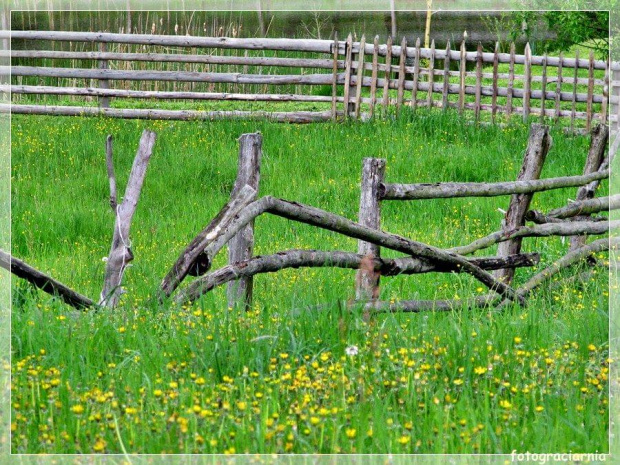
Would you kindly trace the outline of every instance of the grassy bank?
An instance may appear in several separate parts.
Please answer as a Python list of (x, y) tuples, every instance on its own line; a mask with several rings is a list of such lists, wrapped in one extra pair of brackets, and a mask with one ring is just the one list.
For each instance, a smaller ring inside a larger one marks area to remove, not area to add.
[[(607, 275), (602, 271), (585, 281), (568, 285), (559, 280), (532, 297), (527, 308), (512, 307), (500, 313), (490, 310), (468, 310), (458, 313), (380, 315), (365, 323), (358, 308), (347, 312), (341, 303), (354, 296), (354, 272), (339, 270), (289, 270), (255, 279), (255, 307), (249, 312), (227, 308), (223, 289), (213, 291), (191, 307), (152, 304), (154, 290), (182, 249), (226, 202), (235, 177), (238, 136), (259, 130), (264, 136), (261, 193), (306, 203), (356, 219), (362, 157), (386, 157), (388, 182), (495, 181), (516, 179), (527, 140), (525, 127), (480, 128), (462, 123), (451, 114), (422, 113), (366, 123), (295, 126), (262, 122), (154, 122), (13, 116), (12, 175), (13, 253), (94, 299), (99, 295), (114, 219), (107, 203), (108, 189), (104, 157), (106, 134), (113, 134), (119, 187), (123, 191), (142, 128), (155, 129), (158, 139), (132, 229), (134, 264), (126, 274), (124, 303), (116, 310), (76, 315), (54, 300), (15, 281), (12, 327), (12, 452), (169, 452), (331, 452), (388, 453), (551, 451), (607, 451)], [(382, 229), (442, 247), (464, 244), (498, 229), (508, 198), (384, 202)], [(260, 217), (256, 223), (256, 255), (294, 248), (356, 251), (356, 241), (273, 217)], [(382, 299), (463, 298), (483, 292), (478, 283), (463, 275), (428, 275), (382, 279)], [(588, 138), (567, 137), (557, 130), (542, 177), (581, 173), (587, 151)], [(541, 268), (563, 254), (566, 248), (560, 239), (530, 239), (524, 250), (542, 252)], [(544, 211), (566, 203), (574, 188), (536, 194), (532, 207)], [(518, 284), (536, 270), (518, 270)], [(225, 264), (224, 253), (215, 265)]]

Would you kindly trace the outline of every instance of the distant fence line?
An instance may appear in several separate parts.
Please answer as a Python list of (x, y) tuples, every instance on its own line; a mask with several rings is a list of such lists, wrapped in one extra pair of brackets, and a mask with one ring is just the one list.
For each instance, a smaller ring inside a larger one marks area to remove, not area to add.
[[(0, 86), (0, 91), (24, 94), (99, 98), (100, 113), (126, 118), (187, 119), (193, 111), (152, 109), (110, 108), (110, 99), (152, 99), (278, 102), (306, 102), (324, 106), (321, 111), (275, 112), (278, 120), (302, 122), (330, 119), (370, 117), (378, 111), (401, 106), (452, 108), (472, 111), (476, 120), (486, 111), (494, 122), (497, 116), (521, 115), (524, 121), (533, 116), (548, 120), (569, 119), (571, 128), (582, 119), (588, 131), (594, 120), (617, 126), (619, 118), (620, 86), (620, 63), (594, 59), (592, 52), (588, 58), (532, 55), (528, 43), (523, 54), (516, 54), (513, 43), (509, 53), (484, 52), (479, 44), (475, 51), (468, 51), (464, 40), (458, 50), (452, 50), (449, 43), (444, 50), (420, 47), (419, 38), (413, 48), (404, 38), (397, 46), (389, 38), (387, 44), (367, 43), (364, 37), (356, 43), (349, 34), (347, 40), (285, 39), (172, 36), (81, 32), (22, 31), (1, 31), (0, 37), (50, 43), (91, 43), (97, 50), (14, 50), (9, 55), (15, 60), (41, 60), (48, 66), (23, 66), (0, 67), (0, 72), (12, 73), (12, 86)], [(43, 114), (75, 114), (75, 108), (56, 105), (23, 105), (16, 102), (10, 110), (14, 113)], [(107, 51), (108, 44), (139, 46), (136, 51)], [(238, 112), (210, 111), (201, 118), (226, 118)], [(54, 67), (54, 60), (70, 61), (71, 67)], [(310, 94), (318, 86), (331, 87), (331, 91), (321, 90), (322, 95)], [(163, 64), (182, 66), (184, 69), (162, 70)], [(291, 54), (295, 56), (266, 56), (265, 52)], [(157, 69), (143, 69), (148, 63), (160, 65)], [(84, 114), (99, 114), (92, 106)], [(176, 90), (180, 83), (187, 83), (184, 91)], [(178, 53), (178, 48), (189, 48), (189, 53)], [(499, 71), (499, 64), (508, 65), (508, 70)], [(237, 56), (223, 54), (235, 49)], [(88, 63), (89, 67), (75, 66), (81, 62)], [(482, 68), (491, 64), (491, 72)], [(282, 69), (292, 70), (282, 75)], [(165, 88), (167, 82), (174, 89)], [(120, 69), (110, 69), (111, 64)]]

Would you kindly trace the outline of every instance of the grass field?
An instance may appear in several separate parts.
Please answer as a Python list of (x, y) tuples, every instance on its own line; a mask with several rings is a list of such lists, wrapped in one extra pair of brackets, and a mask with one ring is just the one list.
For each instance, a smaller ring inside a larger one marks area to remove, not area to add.
[[(227, 200), (236, 174), (237, 139), (241, 133), (261, 131), (264, 137), (261, 193), (298, 201), (356, 219), (362, 157), (387, 158), (387, 182), (486, 181), (514, 180), (519, 170), (528, 134), (525, 126), (481, 128), (463, 123), (454, 114), (421, 112), (365, 123), (290, 125), (261, 122), (179, 122), (13, 116), (12, 123), (12, 253), (95, 300), (103, 286), (103, 257), (108, 255), (114, 218), (109, 206), (105, 159), (105, 136), (113, 134), (117, 179), (122, 193), (142, 129), (153, 128), (158, 138), (132, 228), (133, 265), (125, 275), (126, 294), (118, 309), (76, 314), (65, 305), (14, 280), (12, 324), (12, 453), (509, 453), (513, 450), (536, 452), (606, 452), (608, 448), (608, 276), (603, 268), (586, 281), (564, 282), (561, 278), (580, 273), (577, 266), (531, 296), (526, 308), (468, 309), (461, 312), (375, 315), (366, 323), (359, 308), (347, 309), (344, 303), (355, 296), (353, 271), (322, 269), (289, 270), (255, 278), (255, 304), (250, 312), (227, 308), (224, 289), (217, 289), (189, 307), (153, 303), (154, 291), (180, 252)], [(383, 230), (441, 247), (460, 246), (499, 228), (508, 197), (383, 203)], [(356, 251), (354, 240), (278, 218), (262, 216), (256, 220), (256, 255), (294, 248)], [(381, 297), (386, 300), (448, 298), (464, 298), (485, 292), (469, 275), (427, 275), (382, 279)], [(541, 177), (581, 174), (589, 140), (553, 130), (554, 142)], [(559, 239), (528, 239), (523, 249), (542, 252), (540, 269), (564, 254), (567, 246)], [(574, 198), (575, 188), (536, 194), (532, 208), (546, 211)], [(537, 270), (519, 269), (517, 285)], [(219, 254), (216, 266), (225, 264), (225, 254)]]

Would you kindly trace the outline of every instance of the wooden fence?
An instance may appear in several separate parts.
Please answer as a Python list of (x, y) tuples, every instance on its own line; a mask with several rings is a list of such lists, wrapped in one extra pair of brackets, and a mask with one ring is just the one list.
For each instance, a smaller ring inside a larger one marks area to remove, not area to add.
[[(360, 208), (358, 222), (318, 208), (269, 196), (258, 197), (263, 136), (259, 133), (241, 135), (238, 173), (229, 201), (203, 230), (184, 248), (161, 282), (157, 294), (162, 301), (173, 296), (179, 304), (194, 301), (217, 287), (228, 283), (228, 305), (252, 306), (253, 277), (258, 274), (303, 267), (334, 267), (358, 270), (355, 303), (369, 312), (400, 311), (446, 311), (473, 306), (503, 305), (511, 300), (525, 305), (528, 293), (566, 267), (620, 244), (620, 238), (604, 238), (586, 244), (585, 235), (603, 235), (620, 227), (620, 221), (590, 215), (620, 208), (620, 194), (595, 199), (594, 195), (601, 180), (608, 178), (611, 159), (617, 150), (620, 138), (616, 138), (605, 159), (609, 131), (606, 125), (597, 125), (592, 131), (591, 144), (583, 174), (558, 178), (538, 179), (550, 145), (549, 127), (533, 124), (519, 179), (515, 182), (482, 183), (395, 184), (383, 182), (385, 160), (370, 158), (364, 160), (362, 175)], [(511, 195), (510, 203), (501, 229), (465, 245), (443, 249), (380, 230), (380, 206), (383, 201)], [(19, 260), (0, 250), (0, 265), (77, 308), (100, 306), (114, 307), (118, 302), (124, 272), (134, 257), (128, 241), (131, 223), (155, 140), (155, 133), (144, 130), (128, 181), (123, 202), (118, 202), (112, 154), (112, 136), (106, 140), (106, 161), (110, 185), (110, 205), (115, 212), (114, 237), (106, 265), (104, 285), (98, 304)], [(358, 252), (292, 249), (261, 256), (253, 256), (254, 218), (264, 214), (270, 214), (317, 227), (359, 240)], [(471, 299), (380, 301), (379, 278), (430, 272), (467, 273), (489, 289), (488, 294)], [(511, 286), (515, 268), (539, 264), (539, 253), (520, 253), (520, 242), (523, 237), (566, 236), (571, 238), (570, 248), (567, 254), (534, 275), (517, 290)], [(529, 209), (532, 195), (538, 191), (577, 186), (576, 201), (545, 213)], [(228, 265), (211, 271), (215, 257), (227, 244), (229, 249)], [(497, 256), (486, 257), (467, 256), (499, 243)], [(395, 259), (380, 258), (381, 247), (405, 254)], [(195, 278), (186, 286), (180, 287), (189, 275)], [(526, 220), (537, 224), (526, 227)]]
[[(404, 37), (400, 44), (369, 42), (363, 37), (355, 42), (350, 34), (346, 40), (323, 40), (171, 36), (82, 32), (3, 31), (0, 37), (23, 41), (10, 54), (14, 65), (0, 72), (12, 74), (12, 86), (2, 86), (1, 91), (14, 93), (12, 113), (64, 115), (105, 115), (124, 118), (175, 119), (196, 119), (269, 117), (283, 121), (305, 122), (347, 118), (365, 118), (407, 105), (414, 109), (421, 107), (454, 108), (494, 122), (518, 115), (525, 121), (534, 116), (548, 122), (568, 120), (570, 127), (583, 126), (589, 131), (594, 121), (618, 125), (620, 98), (620, 63), (597, 60), (593, 57), (533, 56), (528, 43), (523, 54), (517, 54), (513, 43), (509, 53), (483, 51), (480, 45), (472, 52), (463, 41), (455, 51), (448, 42), (446, 49), (422, 48), (418, 39), (413, 47)], [(216, 101), (238, 101), (234, 108), (227, 104), (227, 109), (166, 109), (153, 102), (162, 100), (186, 101), (188, 106)], [(271, 107), (245, 110), (242, 102), (295, 103), (296, 111), (276, 111)], [(32, 45), (48, 45), (36, 51)], [(62, 98), (71, 105), (58, 105)], [(89, 104), (95, 98), (99, 106)]]

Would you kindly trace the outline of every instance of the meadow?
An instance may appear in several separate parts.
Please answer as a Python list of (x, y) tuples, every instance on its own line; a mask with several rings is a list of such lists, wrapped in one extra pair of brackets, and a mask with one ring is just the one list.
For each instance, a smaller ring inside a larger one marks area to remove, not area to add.
[[(125, 293), (119, 308), (81, 313), (15, 279), (13, 283), (11, 386), (12, 453), (509, 453), (513, 450), (536, 452), (608, 452), (608, 276), (605, 268), (594, 268), (587, 279), (568, 281), (586, 266), (569, 269), (529, 298), (528, 305), (419, 314), (378, 314), (366, 321), (361, 309), (345, 305), (354, 295), (354, 271), (300, 268), (256, 277), (254, 307), (249, 311), (227, 307), (224, 289), (216, 289), (189, 307), (154, 301), (157, 285), (182, 250), (226, 202), (235, 178), (239, 135), (260, 130), (264, 139), (260, 193), (306, 203), (356, 220), (362, 157), (387, 158), (387, 182), (488, 181), (515, 180), (529, 136), (526, 126), (482, 127), (464, 123), (454, 112), (403, 112), (400, 116), (370, 121), (297, 126), (260, 121), (182, 122), (12, 116), (12, 253), (95, 300), (99, 294), (115, 217), (109, 208), (104, 139), (112, 133), (119, 190), (123, 191), (142, 129), (153, 129), (158, 137), (132, 228), (133, 266), (125, 273)], [(499, 228), (508, 197), (383, 203), (383, 230), (441, 247), (466, 244)], [(262, 216), (256, 220), (256, 255), (294, 248), (356, 251), (357, 241), (278, 218)], [(470, 276), (432, 274), (382, 279), (381, 299), (465, 298), (485, 292)], [(542, 177), (581, 174), (589, 144), (588, 137), (567, 135), (556, 127)], [(524, 240), (524, 251), (543, 255), (539, 267), (517, 270), (516, 285), (563, 255), (569, 245), (558, 238)], [(575, 188), (535, 194), (532, 207), (544, 211), (560, 206), (575, 195)], [(225, 264), (224, 252), (217, 257), (216, 267)]]

